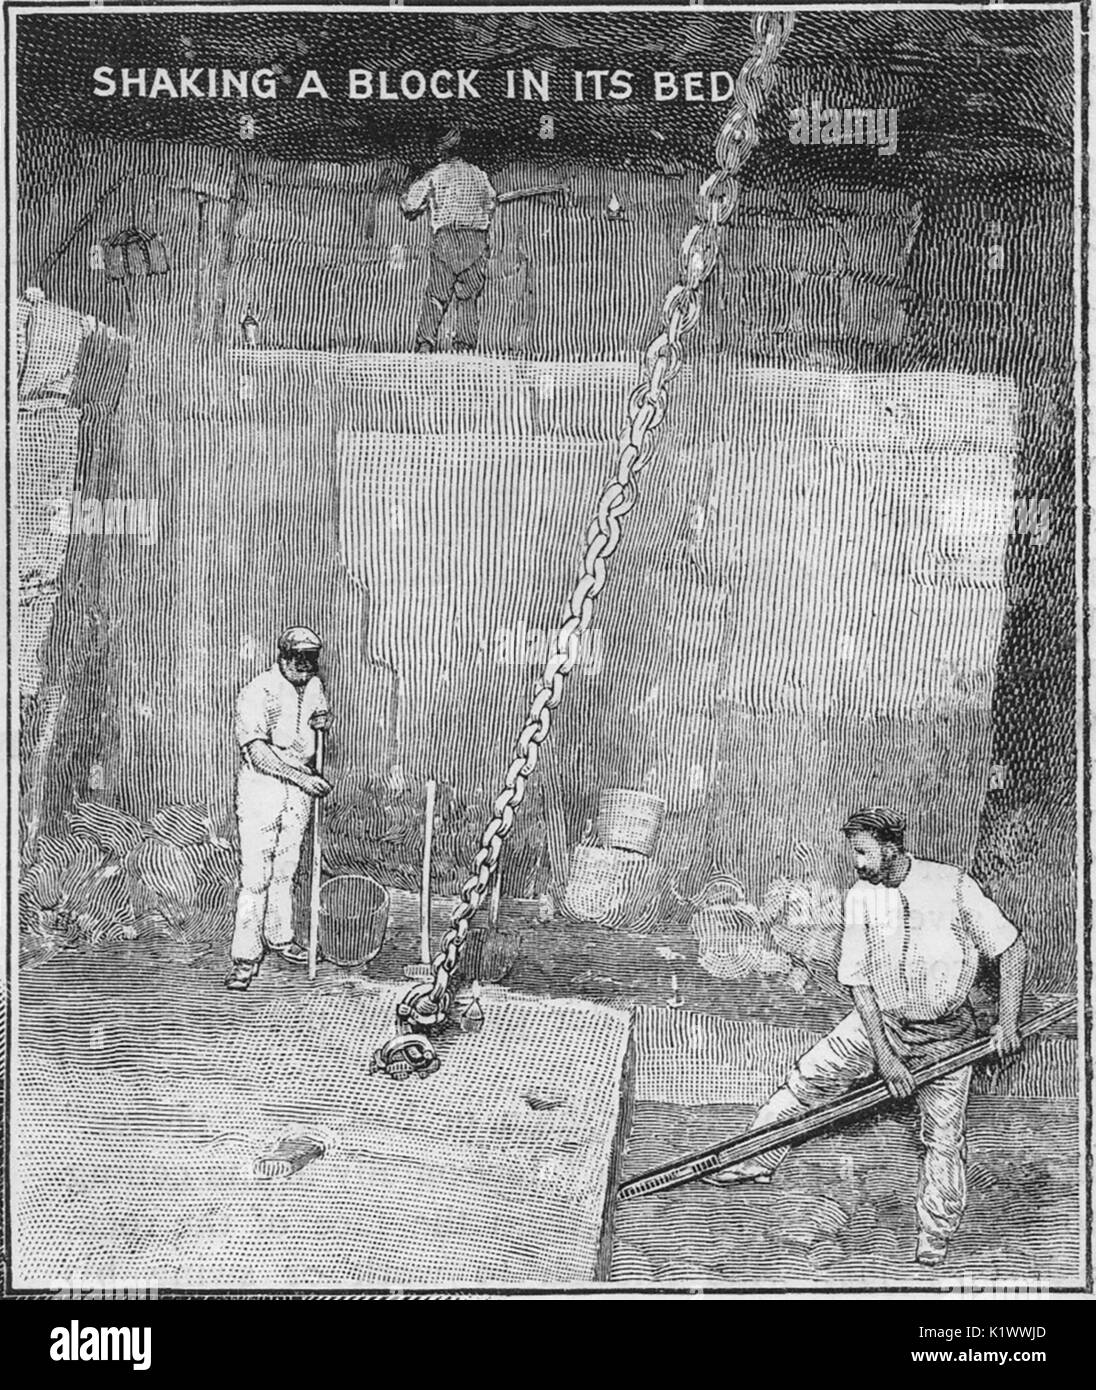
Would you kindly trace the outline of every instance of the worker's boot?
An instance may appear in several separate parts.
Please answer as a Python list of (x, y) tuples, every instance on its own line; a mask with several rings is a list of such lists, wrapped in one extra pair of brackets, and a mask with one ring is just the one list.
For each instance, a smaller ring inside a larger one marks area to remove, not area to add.
[(702, 1180), (706, 1183), (717, 1186), (727, 1186), (746, 1183), (754, 1183), (762, 1185), (771, 1183), (772, 1169), (755, 1160), (747, 1160), (738, 1164), (734, 1164), (704, 1176)]
[(948, 1251), (948, 1244), (945, 1238), (922, 1231), (918, 1236), (916, 1251), (916, 1259), (919, 1264), (929, 1267), (938, 1267), (945, 1262)]
[(234, 961), (231, 970), (226, 978), (225, 984), (228, 989), (234, 991), (246, 991), (253, 979), (257, 976), (259, 969), (259, 963), (251, 961)]
[(309, 958), (308, 952), (295, 941), (291, 941), (285, 945), (269, 946), (268, 949), (292, 964), (306, 964)]

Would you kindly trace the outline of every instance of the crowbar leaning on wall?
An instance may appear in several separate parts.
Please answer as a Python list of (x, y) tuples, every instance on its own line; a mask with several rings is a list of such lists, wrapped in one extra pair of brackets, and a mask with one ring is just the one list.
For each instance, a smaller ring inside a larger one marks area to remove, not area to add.
[[(772, 1149), (806, 1139), (878, 1107), (892, 1097), (884, 1082), (879, 1081), (855, 1088), (839, 1100), (813, 1109), (800, 1116), (760, 1127), (670, 1165), (648, 1172), (621, 1185), (617, 1194), (623, 1201), (667, 1190), (701, 1178), (730, 1164), (740, 1162)], [(992, 1039), (982, 1039), (943, 1059), (911, 1071), (916, 1088), (960, 1069), (997, 1056)], [(1020, 1027), (1019, 1034), (1024, 1040), (1043, 1032), (1075, 1014), (1076, 1001), (1068, 1001), (1051, 1009)]]

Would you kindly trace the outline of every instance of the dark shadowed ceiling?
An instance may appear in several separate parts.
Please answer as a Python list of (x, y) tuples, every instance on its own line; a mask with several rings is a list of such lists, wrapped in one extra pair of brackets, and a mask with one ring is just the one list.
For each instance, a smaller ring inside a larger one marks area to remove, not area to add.
[[(419, 163), (457, 114), (480, 162), (577, 159), (656, 166), (707, 165), (721, 107), (709, 103), (653, 102), (648, 95), (654, 71), (737, 70), (750, 49), (749, 14), (693, 8), (658, 14), (331, 12), (255, 13), (235, 7), (235, 13), (38, 14), (18, 20), (18, 114), (21, 127), (65, 127), (110, 138), (240, 144), (241, 114), (255, 121), (249, 148), (277, 157), (348, 161), (382, 155)], [(870, 165), (873, 178), (977, 177), (1070, 171), (1073, 146), (1073, 38), (1068, 13), (985, 11), (800, 12), (784, 59), (784, 76), (766, 114), (766, 139), (753, 168), (763, 173), (784, 160), (844, 160), (851, 174)], [(275, 69), (280, 86), (277, 100), (96, 98), (91, 73), (100, 67)], [(892, 159), (864, 149), (793, 149), (787, 137), (790, 109), (815, 94), (836, 105), (896, 107), (899, 149)], [(344, 90), (347, 69), (424, 70), (478, 67), (481, 96), (477, 101), (349, 101)], [(575, 69), (628, 69), (634, 74), (638, 100), (574, 103), (570, 86)], [(503, 99), (504, 70), (523, 66), (552, 73), (553, 99), (547, 106)], [(330, 100), (294, 98), (305, 70), (316, 69), (329, 88)], [(554, 116), (554, 139), (542, 139), (540, 117)]]

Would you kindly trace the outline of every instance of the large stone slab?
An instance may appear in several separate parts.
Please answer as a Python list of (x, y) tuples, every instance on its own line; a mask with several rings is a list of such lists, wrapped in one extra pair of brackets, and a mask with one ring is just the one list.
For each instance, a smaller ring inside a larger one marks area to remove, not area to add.
[[(244, 1000), (235, 1032), (211, 1031), (208, 1054), (182, 1070), (154, 1049), (144, 1057), (128, 1052), (99, 1063), (24, 1048), (19, 1061), (15, 1143), (14, 1276), (19, 1287), (118, 1285), (189, 1289), (381, 1288), (568, 1284), (595, 1280), (606, 1269), (608, 1212), (620, 1128), (627, 1113), (629, 1014), (582, 1002), (537, 1000), (485, 990), (486, 1027), (477, 1035), (456, 1032), (443, 1044), (443, 1068), (431, 1078), (397, 1083), (368, 1072), (372, 1050), (390, 1034), (397, 987), (369, 988), (361, 992)], [(324, 1136), (329, 1153), (285, 1180), (263, 1181), (252, 1176), (252, 1160), (289, 1130)]]

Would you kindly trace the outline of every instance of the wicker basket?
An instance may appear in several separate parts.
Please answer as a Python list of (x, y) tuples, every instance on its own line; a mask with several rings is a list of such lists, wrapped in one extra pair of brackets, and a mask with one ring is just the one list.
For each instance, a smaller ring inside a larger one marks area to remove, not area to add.
[(568, 914), (579, 921), (605, 922), (618, 910), (623, 900), (625, 856), (617, 850), (579, 845), (573, 849), (571, 865), (563, 906)]
[(793, 966), (792, 958), (777, 948), (769, 930), (761, 925), (755, 914), (743, 906), (723, 904), (705, 908), (694, 917), (690, 926), (698, 944), (698, 963), (708, 974), (720, 979), (741, 980), (750, 976), (786, 974)]
[(622, 888), (620, 905), (604, 925), (636, 934), (648, 934), (658, 929), (663, 916), (661, 891), (662, 871), (657, 863), (645, 855), (630, 851), (620, 851), (622, 862)]
[(597, 834), (603, 845), (612, 849), (632, 851), (646, 855), (652, 854), (656, 846), (665, 810), (665, 802), (660, 798), (644, 792), (625, 789), (611, 789), (601, 792), (597, 820)]

